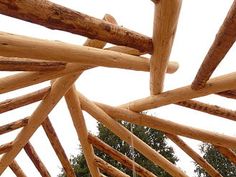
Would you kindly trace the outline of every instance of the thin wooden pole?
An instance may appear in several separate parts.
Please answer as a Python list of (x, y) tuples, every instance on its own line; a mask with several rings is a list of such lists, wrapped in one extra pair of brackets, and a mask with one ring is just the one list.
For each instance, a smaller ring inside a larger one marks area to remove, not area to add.
[(75, 81), (78, 78), (79, 74), (73, 74), (58, 79), (52, 86), (50, 92), (46, 95), (37, 108), (33, 113), (30, 118), (28, 124), (23, 128), (14, 141), (13, 146), (10, 150), (10, 151), (3, 155), (0, 162), (0, 176), (6, 168), (6, 167), (10, 165), (13, 160), (23, 147), (26, 145), (30, 138), (37, 129), (47, 117), (50, 112), (54, 107), (57, 103), (71, 86)]
[(217, 93), (218, 95), (223, 96), (227, 98), (236, 99), (236, 90), (230, 90), (226, 91)]
[(11, 143), (8, 143), (0, 145), (0, 154), (6, 153), (7, 152), (12, 148), (13, 142), (9, 142)]
[(26, 175), (15, 160), (13, 160), (13, 161), (9, 166), (13, 173), (18, 177), (28, 177)]
[(101, 103), (96, 103), (96, 106), (97, 105), (113, 118), (116, 120), (123, 120), (134, 123), (139, 125), (146, 126), (165, 132), (172, 134), (179, 135), (198, 140), (211, 143), (215, 145), (231, 148), (236, 148), (236, 138), (234, 137), (209, 131), (191, 127), (160, 118), (139, 113), (131, 111), (131, 110), (109, 106)]
[(96, 148), (101, 151), (107, 154), (114, 159), (118, 161), (125, 166), (131, 170), (135, 169), (135, 171), (139, 176), (144, 177), (156, 177), (156, 175), (155, 175), (151, 172), (141, 166), (134, 161), (133, 161), (129, 158), (118, 151), (114, 149), (95, 136), (91, 134), (89, 134), (88, 137), (88, 141)]
[(67, 176), (68, 177), (76, 177), (76, 176), (72, 167), (68, 159), (64, 150), (56, 133), (48, 117), (47, 120), (46, 118), (42, 124), (42, 126), (53, 148), (64, 169)]
[(27, 125), (28, 121), (28, 118), (23, 118), (25, 119), (21, 119), (10, 123), (2, 126), (0, 126), (0, 135), (3, 134), (7, 133), (14, 130), (21, 128)]
[(219, 146), (214, 146), (218, 151), (232, 162), (236, 165), (236, 153), (230, 149)]
[(24, 149), (26, 153), (29, 157), (41, 175), (43, 177), (49, 177), (51, 176), (43, 163), (34, 149), (30, 142), (28, 142), (24, 147)]
[(157, 2), (159, 3), (154, 3), (155, 5), (154, 21), (153, 34), (153, 51), (150, 62), (150, 87), (151, 95), (155, 95), (161, 93), (163, 89), (164, 80), (167, 66), (172, 47), (178, 22), (179, 13), (181, 8), (182, 0), (161, 0)]
[(111, 118), (111, 117), (95, 104), (80, 94), (78, 92), (78, 97), (81, 102), (82, 109), (83, 109), (100, 122), (102, 123), (114, 133), (127, 143), (131, 145), (141, 153), (154, 163), (162, 168), (167, 171), (170, 175), (178, 177), (186, 177), (187, 175), (179, 169), (173, 164), (167, 160), (157, 152), (137, 137), (117, 122)]
[(127, 104), (122, 105), (120, 106), (124, 108), (128, 108), (131, 110), (140, 112), (148, 109), (152, 109), (158, 107), (166, 105), (188, 100), (194, 98), (208, 95), (214, 93), (216, 93), (228, 90), (236, 89), (236, 72), (235, 72), (228, 74), (211, 79), (208, 81), (205, 87), (199, 90), (195, 90), (191, 89), (191, 86), (187, 86), (164, 92), (158, 95), (146, 97), (146, 98), (141, 99), (127, 103)]
[(233, 3), (221, 27), (220, 28), (212, 45), (204, 59), (203, 63), (202, 63), (194, 80), (192, 84), (192, 88), (196, 90), (203, 88), (216, 68), (223, 59), (234, 43), (236, 39), (236, 29), (235, 31), (236, 25), (236, 1), (233, 1)]

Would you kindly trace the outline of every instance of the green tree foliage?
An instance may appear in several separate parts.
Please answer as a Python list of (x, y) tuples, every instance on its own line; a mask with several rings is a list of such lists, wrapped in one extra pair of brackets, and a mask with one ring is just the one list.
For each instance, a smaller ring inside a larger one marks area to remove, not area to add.
[[(112, 147), (125, 155), (130, 158), (133, 159), (139, 164), (155, 174), (160, 177), (171, 177), (169, 174), (154, 164), (138, 152), (134, 150), (126, 143), (101, 124), (99, 122), (98, 127), (99, 132), (98, 137), (106, 143)], [(168, 146), (166, 140), (166, 136), (162, 132), (152, 129), (148, 127), (140, 126), (129, 123), (122, 121), (121, 124), (128, 129), (154, 149), (165, 157), (174, 164), (179, 160), (175, 155), (172, 147)], [(78, 177), (88, 177), (90, 176), (88, 168), (83, 154), (80, 154), (71, 158), (71, 163)], [(132, 171), (127, 168), (106, 154), (100, 151), (95, 149), (95, 154), (103, 159), (115, 167), (129, 175), (132, 176)], [(65, 177), (64, 173), (58, 176), (61, 177)]]
[[(205, 159), (224, 177), (235, 177), (236, 175), (236, 166), (235, 164), (231, 162), (226, 158), (219, 152), (213, 147), (215, 146), (205, 143), (200, 146), (201, 153), (203, 154), (204, 159)], [(194, 171), (197, 175), (197, 177), (211, 177), (197, 164), (195, 164), (196, 167)]]

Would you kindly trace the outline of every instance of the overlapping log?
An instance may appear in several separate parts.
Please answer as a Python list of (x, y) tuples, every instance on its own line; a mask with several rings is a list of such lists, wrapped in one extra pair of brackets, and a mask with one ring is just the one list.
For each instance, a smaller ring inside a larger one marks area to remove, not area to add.
[(226, 91), (217, 93), (218, 95), (233, 99), (236, 99), (236, 90), (230, 90)]
[(24, 147), (24, 149), (26, 153), (29, 157), (41, 175), (41, 176), (45, 177), (49, 177), (51, 176), (43, 163), (34, 149), (30, 142), (28, 142)]
[(13, 142), (9, 142), (11, 143), (5, 143), (7, 144), (0, 145), (0, 154), (2, 154), (7, 152), (12, 148)]
[(162, 0), (155, 4), (153, 35), (153, 52), (150, 61), (150, 89), (151, 95), (155, 95), (161, 93), (163, 89), (164, 80), (167, 66), (173, 43), (178, 22), (178, 19), (182, 2), (182, 0)]
[(0, 135), (6, 133), (7, 133), (14, 130), (21, 128), (27, 125), (28, 121), (28, 118), (23, 118), (25, 119), (21, 119), (17, 121), (13, 122), (10, 123), (2, 126), (0, 126)]
[(232, 162), (236, 165), (236, 153), (230, 149), (219, 146), (214, 146), (218, 151)]
[(197, 90), (203, 88), (206, 84), (206, 83), (216, 68), (230, 49), (234, 43), (236, 39), (236, 29), (235, 31), (236, 25), (236, 1), (233, 1), (233, 3), (221, 27), (220, 28), (212, 45), (204, 59), (203, 63), (202, 63), (194, 80), (192, 84), (192, 88)]
[(13, 160), (13, 161), (9, 166), (13, 173), (18, 177), (27, 177), (23, 171), (15, 160)]
[(111, 147), (107, 144), (105, 143), (95, 136), (91, 134), (89, 134), (88, 137), (88, 141), (99, 150), (107, 154), (114, 159), (118, 161), (125, 166), (131, 170), (135, 169), (135, 171), (139, 176), (144, 177), (157, 177), (153, 173), (144, 168), (135, 162), (133, 161), (129, 158)]

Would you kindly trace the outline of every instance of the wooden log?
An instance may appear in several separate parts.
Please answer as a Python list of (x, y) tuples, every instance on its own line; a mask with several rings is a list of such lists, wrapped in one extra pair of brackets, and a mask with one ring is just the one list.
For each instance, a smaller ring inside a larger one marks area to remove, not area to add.
[(76, 177), (76, 176), (72, 167), (69, 160), (68, 159), (64, 150), (56, 133), (49, 119), (48, 117), (47, 120), (46, 118), (42, 124), (42, 126), (53, 148), (64, 169), (67, 176), (68, 177)]
[(236, 90), (230, 90), (226, 91), (217, 93), (219, 95), (227, 98), (236, 99)]
[(220, 63), (223, 59), (234, 43), (236, 39), (236, 29), (235, 31), (236, 25), (236, 1), (233, 1), (233, 3), (223, 23), (220, 28), (212, 45), (204, 59), (203, 63), (202, 63), (194, 80), (192, 84), (192, 88), (196, 90), (204, 87), (212, 74), (216, 68)]
[(193, 100), (187, 100), (189, 101), (184, 101), (176, 103), (174, 104), (181, 106), (196, 110), (207, 113), (212, 115), (219, 116), (223, 118), (224, 118), (231, 120), (236, 121), (236, 111), (230, 110), (231, 109), (226, 109), (222, 107), (216, 105), (212, 105), (208, 104)]
[(196, 162), (212, 177), (223, 177), (217, 170), (202, 157), (197, 153), (190, 147), (180, 138), (178, 136), (166, 133), (166, 136), (171, 140), (178, 146), (187, 154)]
[(51, 176), (48, 171), (44, 164), (43, 163), (33, 147), (29, 141), (24, 147), (24, 149), (26, 153), (29, 157), (41, 175), (41, 176), (45, 177), (49, 177)]
[(145, 143), (132, 133), (117, 122), (111, 118), (111, 117), (95, 104), (86, 98), (81, 94), (78, 93), (78, 97), (81, 102), (82, 109), (89, 113), (92, 116), (98, 121), (102, 123), (109, 129), (123, 140), (132, 146), (155, 164), (159, 166), (165, 170), (171, 175), (177, 177), (184, 177), (188, 176), (173, 164), (167, 160), (157, 152)]
[(28, 118), (23, 118), (25, 119), (21, 119), (14, 122), (12, 122), (8, 124), (1, 126), (0, 127), (0, 135), (6, 133), (7, 133), (14, 130), (21, 128), (27, 125), (28, 121)]
[(13, 160), (13, 161), (9, 166), (13, 173), (18, 177), (28, 177), (26, 175), (15, 160)]
[(16, 18), (42, 25), (48, 28), (66, 31), (76, 34), (82, 35), (92, 39), (96, 39), (109, 42), (118, 45), (128, 46), (137, 49), (141, 51), (146, 51), (150, 53), (152, 52), (152, 42), (151, 38), (133, 31), (127, 29), (87, 15), (81, 13), (65, 7), (56, 4), (46, 0), (39, 1), (35, 0), (25, 0), (23, 1), (19, 0), (15, 0), (14, 2), (6, 0), (0, 0), (0, 13), (6, 15)]
[(141, 99), (127, 103), (127, 104), (122, 105), (120, 106), (124, 108), (128, 108), (131, 110), (139, 112), (144, 110), (151, 109), (162, 106), (175, 103), (182, 101), (184, 101), (198, 97), (205, 96), (214, 93), (222, 92), (223, 91), (236, 89), (236, 72), (235, 72), (228, 74), (211, 79), (208, 81), (205, 87), (199, 90), (195, 90), (191, 89), (191, 86), (187, 86), (164, 92), (158, 95), (146, 97), (146, 98)]
[(182, 0), (161, 0), (157, 3), (155, 3), (155, 5), (153, 35), (152, 40), (153, 38), (153, 51), (150, 62), (150, 89), (151, 95), (155, 95), (161, 93), (163, 89), (164, 80), (167, 66), (172, 47), (178, 22), (179, 13), (181, 8)]
[(50, 112), (75, 81), (78, 78), (79, 74), (78, 72), (77, 74), (73, 74), (60, 78), (51, 86), (51, 90), (50, 91), (44, 98), (41, 102), (40, 104), (30, 117), (29, 120), (28, 124), (23, 128), (14, 141), (13, 146), (8, 153), (4, 154), (1, 159), (0, 168), (0, 176), (6, 168), (6, 167), (10, 165), (13, 160), (23, 147), (26, 145), (30, 138), (37, 129), (47, 117)]
[(128, 175), (114, 167), (102, 159), (96, 156), (95, 158), (95, 162), (98, 167), (107, 174), (112, 176), (115, 177), (129, 177), (129, 175)]
[(2, 154), (7, 152), (12, 148), (13, 142), (9, 142), (11, 143), (5, 143), (7, 144), (0, 145), (0, 154)]
[(88, 135), (88, 140), (94, 147), (103, 152), (107, 154), (114, 159), (118, 161), (125, 166), (131, 170), (135, 169), (135, 171), (139, 176), (144, 177), (156, 177), (156, 175), (155, 175), (151, 172), (141, 166), (134, 161), (129, 158), (118, 151), (114, 149), (95, 136), (91, 134)]
[(12, 57), (4, 57), (0, 56), (0, 71), (56, 71), (61, 70), (65, 68), (65, 63), (61, 62), (52, 62), (44, 61), (29, 59), (20, 58)]
[(42, 100), (45, 95), (50, 91), (50, 87), (49, 87), (42, 89), (25, 95), (10, 99), (8, 99), (2, 102), (0, 102), (0, 113), (3, 113), (20, 107), (25, 106), (38, 101)]
[(131, 111), (131, 110), (109, 106), (101, 103), (96, 103), (96, 106), (97, 105), (101, 108), (114, 119), (117, 120), (124, 120), (136, 124), (149, 127), (155, 129), (168, 133), (172, 134), (179, 135), (198, 140), (205, 142), (208, 142), (215, 145), (231, 148), (236, 148), (236, 138), (234, 137), (209, 131), (191, 127), (160, 118), (139, 113)]
[(230, 149), (219, 146), (214, 146), (219, 152), (227, 158), (229, 159), (227, 160), (229, 160), (235, 164), (236, 164), (236, 153)]
[[(0, 32), (0, 55), (7, 57), (15, 57), (40, 59), (44, 60), (55, 61), (67, 62), (88, 64), (92, 65), (119, 68), (136, 70), (141, 71), (149, 71), (149, 61), (147, 58), (130, 55), (117, 52), (111, 51), (76, 45), (54, 41), (42, 40), (34, 38)], [(41, 52), (46, 51), (48, 52)]]

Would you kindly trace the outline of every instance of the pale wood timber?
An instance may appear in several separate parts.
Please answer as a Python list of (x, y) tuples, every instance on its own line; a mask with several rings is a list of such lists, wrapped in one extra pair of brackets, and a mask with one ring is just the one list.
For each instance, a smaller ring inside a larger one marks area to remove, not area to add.
[(42, 25), (48, 28), (66, 31), (76, 34), (82, 35), (92, 39), (96, 39), (109, 42), (117, 45), (128, 46), (137, 49), (141, 51), (146, 51), (150, 53), (152, 52), (152, 39), (144, 35), (138, 33), (105, 21), (89, 16), (68, 8), (59, 5), (46, 0), (39, 1), (35, 0), (23, 0), (25, 1), (18, 0), (12, 1), (4, 0), (0, 0), (0, 13), (6, 15), (16, 18)]
[(43, 163), (33, 147), (29, 141), (24, 147), (24, 149), (26, 153), (33, 163), (41, 175), (43, 177), (49, 177), (51, 176)]
[(95, 156), (93, 148), (91, 144), (89, 144), (88, 139), (88, 132), (86, 126), (86, 125), (83, 114), (81, 108), (79, 99), (77, 99), (77, 95), (76, 91), (75, 86), (71, 86), (73, 87), (67, 92), (65, 96), (66, 102), (72, 118), (73, 123), (77, 133), (79, 140), (81, 144), (86, 161), (91, 174), (94, 177), (98, 177), (100, 176), (100, 172), (95, 163)]
[(67, 176), (68, 177), (76, 177), (76, 176), (72, 167), (68, 159), (64, 150), (56, 133), (51, 123), (49, 118), (46, 118), (42, 124), (42, 126), (53, 148), (64, 169)]
[(236, 99), (236, 90), (230, 90), (226, 91), (217, 93), (218, 95), (233, 99)]
[(46, 95), (37, 108), (30, 117), (29, 120), (28, 124), (23, 128), (14, 141), (13, 146), (10, 150), (10, 151), (3, 155), (1, 159), (0, 168), (0, 176), (6, 168), (6, 167), (10, 165), (13, 160), (23, 147), (26, 145), (30, 138), (37, 129), (47, 117), (50, 112), (54, 107), (57, 103), (80, 75), (80, 72), (75, 74), (68, 75), (66, 76), (58, 79), (51, 87), (51, 88), (50, 92)]
[(129, 175), (128, 175), (114, 167), (102, 159), (96, 156), (95, 159), (95, 164), (102, 170), (100, 171), (104, 171), (105, 173), (114, 177), (129, 177)]
[(25, 119), (21, 119), (14, 122), (12, 122), (8, 124), (1, 126), (0, 127), (0, 135), (6, 133), (7, 133), (14, 130), (21, 128), (27, 125), (28, 121), (28, 118), (23, 118)]
[(208, 142), (215, 145), (231, 148), (236, 148), (236, 138), (234, 137), (205, 130), (192, 127), (184, 125), (167, 120), (160, 118), (139, 113), (132, 111), (127, 109), (109, 106), (101, 103), (96, 103), (96, 106), (97, 105), (101, 108), (114, 119), (117, 120), (123, 120), (134, 123), (139, 125), (146, 126), (168, 133), (172, 134), (179, 135), (198, 140), (205, 142)]
[(2, 102), (0, 102), (0, 113), (3, 113), (20, 107), (25, 106), (32, 103), (42, 100), (45, 95), (50, 91), (50, 87), (49, 87), (42, 89), (25, 95), (10, 99), (8, 99)]
[(13, 173), (18, 177), (27, 177), (23, 171), (15, 160), (13, 160), (13, 161), (9, 166)]
[(107, 154), (114, 159), (118, 161), (125, 166), (131, 170), (135, 169), (135, 171), (139, 176), (144, 177), (157, 177), (153, 173), (144, 168), (129, 158), (118, 151), (114, 149), (95, 136), (91, 134), (88, 135), (88, 140), (94, 147), (103, 152)]
[(204, 87), (212, 74), (216, 68), (220, 63), (223, 59), (234, 43), (236, 39), (236, 29), (235, 31), (236, 25), (236, 1), (233, 1), (233, 3), (223, 23), (220, 28), (212, 45), (204, 59), (203, 63), (202, 63), (194, 80), (192, 84), (192, 88), (196, 90)]
[(210, 164), (202, 157), (197, 153), (182, 140), (182, 139), (175, 135), (166, 133), (166, 136), (178, 146), (187, 154), (196, 162), (212, 177), (222, 177), (222, 175)]
[(61, 70), (65, 68), (65, 63), (61, 62), (52, 62), (37, 60), (20, 58), (12, 57), (4, 57), (0, 56), (0, 71), (54, 71)]
[(12, 148), (13, 142), (9, 142), (11, 143), (8, 143), (0, 145), (0, 154), (6, 153), (7, 152)]
[(229, 159), (227, 160), (229, 160), (235, 164), (236, 164), (236, 153), (230, 149), (219, 146), (214, 146), (219, 152), (227, 158)]
[(194, 98), (203, 96), (228, 90), (236, 89), (236, 72), (235, 72), (228, 74), (217, 77), (209, 80), (204, 88), (203, 88), (199, 90), (195, 90), (191, 89), (191, 85), (164, 92), (158, 95), (146, 97), (146, 98), (141, 99), (127, 103), (128, 104), (121, 105), (121, 107), (129, 109), (134, 111), (138, 111), (138, 112), (166, 105), (188, 100)]
[(132, 133), (117, 122), (114, 120), (105, 112), (95, 104), (86, 98), (82, 95), (82, 94), (78, 93), (78, 98), (81, 102), (82, 109), (83, 109), (100, 122), (102, 123), (114, 133), (127, 143), (131, 145), (131, 143), (136, 150), (137, 150), (150, 160), (155, 164), (159, 166), (165, 170), (170, 174), (173, 176), (178, 177), (184, 177), (188, 176), (173, 164), (167, 160), (156, 151), (149, 146)]
[(187, 100), (189, 101), (184, 101), (176, 103), (174, 104), (181, 106), (196, 110), (207, 113), (212, 115), (219, 116), (223, 118), (225, 118), (231, 120), (236, 121), (236, 111), (235, 111), (228, 109), (215, 105), (208, 104), (201, 102), (193, 100)]
[(152, 40), (153, 38), (153, 52), (150, 61), (150, 89), (151, 95), (156, 95), (162, 92), (163, 88), (164, 80), (167, 66), (173, 43), (177, 27), (179, 14), (181, 8), (182, 0), (161, 0), (157, 3), (155, 3), (154, 20), (153, 35)]

